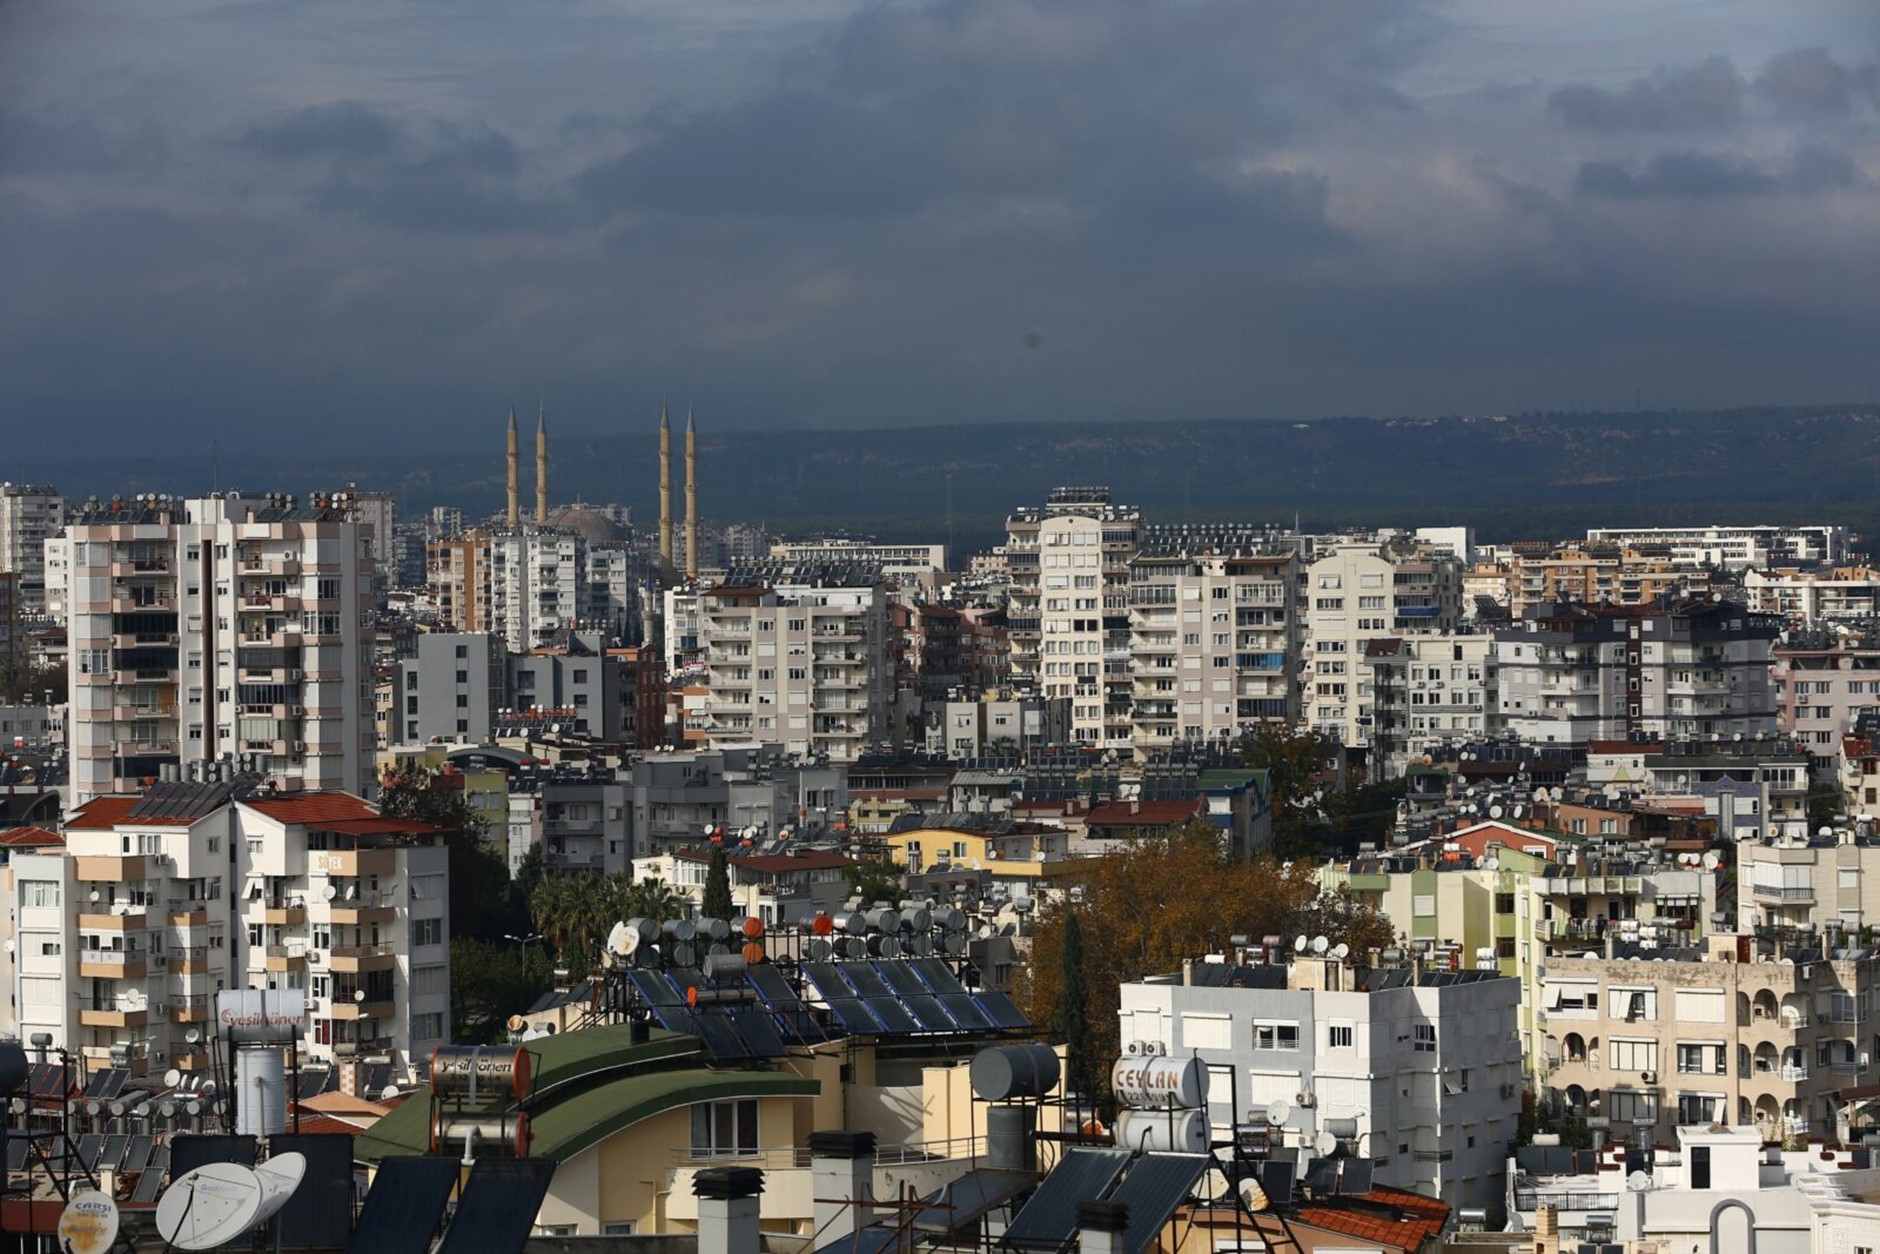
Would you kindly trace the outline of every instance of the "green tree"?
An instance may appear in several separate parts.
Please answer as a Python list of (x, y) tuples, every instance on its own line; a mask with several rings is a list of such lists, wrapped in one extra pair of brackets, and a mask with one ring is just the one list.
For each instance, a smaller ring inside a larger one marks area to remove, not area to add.
[(1810, 783), (1807, 798), (1807, 823), (1811, 834), (1825, 826), (1833, 827), (1839, 824), (1845, 816), (1845, 797), (1841, 788), (1835, 782), (1818, 780)]
[(878, 857), (850, 863), (844, 867), (844, 873), (849, 882), (851, 895), (858, 896), (866, 903), (880, 901), (895, 902), (901, 898), (903, 890), (901, 875), (904, 869), (890, 858)]
[(1084, 971), (1084, 948), (1081, 921), (1074, 909), (1065, 914), (1061, 947), (1061, 982), (1057, 1002), (1055, 1039), (1067, 1047), (1067, 1089), (1087, 1101), (1095, 1099), (1100, 1082), (1089, 1030), (1090, 997)]
[(621, 900), (621, 919), (644, 917), (660, 923), (684, 916), (687, 899), (662, 878), (653, 877), (629, 884)]
[(701, 904), (702, 917), (720, 919), (730, 919), (735, 911), (729, 879), (728, 857), (722, 844), (713, 844)]
[(1293, 732), (1275, 724), (1261, 723), (1243, 738), (1240, 749), (1248, 766), (1268, 772), (1276, 851), (1282, 857), (1314, 856), (1332, 834), (1341, 825), (1349, 808), (1347, 793), (1338, 787), (1334, 763), (1338, 747), (1311, 732)]
[(453, 935), (492, 940), (527, 928), (527, 898), (513, 888), (502, 846), (488, 834), (485, 819), (470, 803), (458, 778), (436, 768), (419, 768), (388, 773), (380, 781), (379, 808), (384, 815), (428, 823), (446, 830), (449, 851), (450, 923)]
[(510, 1016), (524, 1011), (553, 985), (548, 956), (538, 944), (457, 937), (451, 944), (452, 974), (451, 992), (452, 1040), (464, 1043), (489, 1043), (498, 1039)]

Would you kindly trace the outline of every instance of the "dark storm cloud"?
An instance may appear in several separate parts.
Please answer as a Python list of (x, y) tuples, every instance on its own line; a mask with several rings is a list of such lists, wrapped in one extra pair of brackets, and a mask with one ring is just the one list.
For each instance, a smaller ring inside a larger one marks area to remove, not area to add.
[(1855, 84), (1855, 76), (1820, 47), (1791, 50), (1771, 59), (1755, 83), (1756, 92), (1789, 115), (1800, 117), (1839, 116), (1849, 110)]
[(345, 159), (370, 159), (389, 155), (405, 143), (404, 128), (393, 118), (358, 101), (348, 100), (304, 108), (276, 121), (251, 128), (238, 141), (244, 148), (263, 155), (288, 158), (325, 157)]
[(1615, 91), (1577, 83), (1557, 89), (1549, 99), (1549, 109), (1571, 126), (1596, 131), (1639, 131), (1710, 128), (1730, 124), (1740, 117), (1745, 84), (1732, 62), (1723, 56), (1713, 56), (1685, 69), (1661, 69), (1648, 78), (1638, 79)]
[(1664, 198), (1715, 199), (1770, 195), (1785, 192), (1809, 194), (1843, 190), (1858, 182), (1858, 170), (1846, 154), (1811, 147), (1794, 153), (1780, 170), (1771, 171), (1759, 163), (1729, 154), (1695, 151), (1664, 152), (1649, 159), (1641, 170), (1612, 160), (1583, 163), (1576, 177), (1576, 189), (1589, 196), (1623, 199)]

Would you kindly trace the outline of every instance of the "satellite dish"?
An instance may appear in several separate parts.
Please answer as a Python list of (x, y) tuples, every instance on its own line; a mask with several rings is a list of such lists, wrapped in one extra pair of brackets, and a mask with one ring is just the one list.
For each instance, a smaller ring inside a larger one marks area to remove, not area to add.
[(1489, 808), (1488, 812), (1490, 819), (1500, 819), (1504, 814), (1503, 807), (1499, 804), (1492, 804)]
[(1253, 1177), (1246, 1177), (1241, 1180), (1239, 1186), (1239, 1196), (1247, 1211), (1256, 1215), (1270, 1208), (1271, 1202), (1259, 1180)]
[(306, 1171), (306, 1160), (303, 1154), (296, 1152), (284, 1152), (273, 1156), (253, 1170), (263, 1194), (254, 1223), (261, 1224), (274, 1217), (288, 1202), (301, 1183)]
[(5, 941), (3, 946), (4, 950), (7, 954), (11, 954), (15, 952), (15, 941), (10, 938)]
[(201, 1033), (199, 1029), (192, 1027), (185, 1032), (185, 1041), (193, 1046), (201, 1040)]
[(1348, 957), (1350, 953), (1350, 946), (1344, 943), (1340, 943), (1331, 949), (1330, 954), (1331, 957), (1342, 960)]
[(329, 881), (322, 887), (322, 895), (323, 899), (330, 902), (336, 898), (338, 894), (337, 887)]
[(1338, 1147), (1338, 1138), (1328, 1131), (1320, 1131), (1315, 1140), (1315, 1147), (1321, 1155), (1328, 1156), (1335, 1152)]
[(1626, 1182), (1628, 1190), (1634, 1192), (1641, 1192), (1649, 1190), (1652, 1186), (1652, 1178), (1649, 1174), (1642, 1171), (1637, 1171), (1629, 1175)]
[(167, 1089), (175, 1089), (180, 1086), (182, 1079), (182, 1073), (179, 1069), (171, 1068), (164, 1073), (163, 1081)]
[(158, 1200), (156, 1223), (159, 1234), (168, 1244), (183, 1250), (208, 1250), (227, 1244), (243, 1236), (256, 1222), (267, 1190), (255, 1171), (235, 1163), (219, 1162), (196, 1168), (171, 1184)]
[(362, 1004), (366, 1001), (367, 994), (365, 988), (357, 988), (353, 996), (353, 1000), (358, 1004)]
[(100, 890), (94, 889), (89, 893), (89, 899), (91, 903), (98, 903), (101, 899), (101, 894)]
[(1294, 945), (1295, 953), (1304, 953), (1310, 943), (1308, 937), (1301, 935), (1296, 938)]
[(1209, 1167), (1196, 1187), (1196, 1194), (1210, 1203), (1223, 1202), (1233, 1195), (1233, 1185), (1219, 1168)]
[(401, 1096), (401, 1091), (397, 1085), (387, 1085), (381, 1092), (381, 1101), (389, 1101), (394, 1100)]
[(1292, 1105), (1284, 1099), (1276, 1099), (1267, 1108), (1266, 1115), (1270, 1124), (1279, 1125), (1284, 1125), (1292, 1114)]
[(1330, 947), (1330, 943), (1327, 937), (1321, 935), (1313, 937), (1310, 943), (1313, 954), (1322, 955), (1327, 953)]
[(95, 1190), (85, 1190), (72, 1194), (59, 1220), (57, 1231), (59, 1248), (72, 1254), (106, 1254), (114, 1244), (119, 1230), (119, 1211), (113, 1198)]
[(630, 957), (638, 945), (638, 933), (629, 929), (624, 922), (617, 921), (609, 932), (606, 942), (607, 952), (620, 957)]
[(1716, 850), (1710, 850), (1703, 855), (1702, 864), (1703, 868), (1708, 871), (1717, 870), (1721, 864), (1721, 856)]

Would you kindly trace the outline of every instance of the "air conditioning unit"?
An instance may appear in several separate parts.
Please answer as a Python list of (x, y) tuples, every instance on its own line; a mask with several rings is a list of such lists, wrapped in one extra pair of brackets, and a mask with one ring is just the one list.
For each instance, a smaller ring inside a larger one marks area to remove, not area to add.
[(1657, 1074), (1653, 1071), (1646, 1071), (1641, 1073), (1641, 1081), (1645, 1084), (1650, 1085), (1657, 1083)]
[(307, 749), (307, 742), (303, 741), (294, 741), (292, 744), (292, 751), (298, 754), (304, 754)]
[(1516, 1094), (1517, 1090), (1517, 1086), (1511, 1083), (1505, 1083), (1501, 1085), (1501, 1097), (1504, 1099), (1512, 1099)]
[(286, 672), (287, 681), (292, 682), (304, 679), (304, 670), (296, 668), (294, 669), (288, 669)]
[(1313, 1092), (1303, 1090), (1295, 1094), (1295, 1105), (1302, 1108), (1311, 1108), (1314, 1104), (1315, 1100)]
[(306, 712), (304, 706), (300, 705), (291, 705), (290, 710), (291, 716), (299, 717), (304, 716)]

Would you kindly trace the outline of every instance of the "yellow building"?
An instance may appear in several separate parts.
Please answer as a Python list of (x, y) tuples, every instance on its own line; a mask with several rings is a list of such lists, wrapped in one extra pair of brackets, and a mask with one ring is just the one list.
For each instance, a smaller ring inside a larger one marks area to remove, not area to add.
[(1071, 871), (1076, 865), (1069, 855), (1070, 833), (1061, 828), (995, 819), (982, 826), (946, 825), (915, 827), (879, 837), (890, 857), (913, 875), (948, 869), (987, 870), (995, 879), (1030, 885)]

